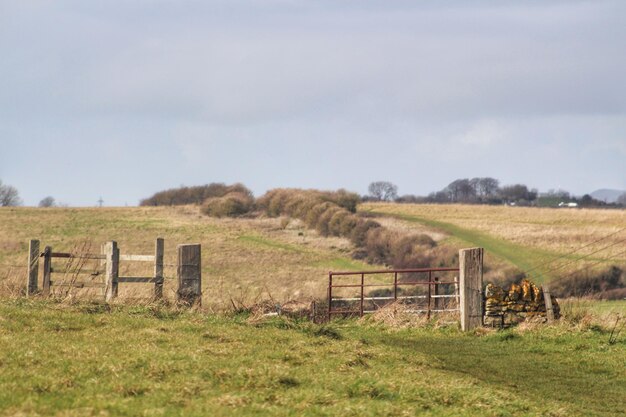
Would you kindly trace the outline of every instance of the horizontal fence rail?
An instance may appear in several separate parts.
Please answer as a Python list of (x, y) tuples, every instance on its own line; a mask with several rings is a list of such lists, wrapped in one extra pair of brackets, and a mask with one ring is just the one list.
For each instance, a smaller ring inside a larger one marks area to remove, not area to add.
[[(428, 318), (434, 313), (458, 311), (459, 299), (458, 278), (459, 268), (417, 268), (409, 269), (336, 272), (329, 272), (328, 281), (328, 320), (334, 315), (362, 315), (376, 312), (379, 308), (392, 302), (401, 302), (407, 306), (406, 312), (413, 313), (426, 313)], [(336, 294), (343, 289), (358, 289), (358, 295), (342, 296)], [(375, 282), (370, 281), (382, 275), (392, 275), (393, 281)], [(356, 278), (358, 282), (338, 283), (338, 278)], [(366, 294), (366, 289), (374, 289), (379, 293)], [(444, 303), (445, 300), (453, 300), (454, 308), (450, 308), (449, 303)], [(412, 289), (414, 293), (403, 294), (407, 288)], [(370, 304), (369, 309), (365, 307), (366, 302)], [(442, 275), (447, 279), (442, 281)], [(425, 293), (419, 293), (420, 289)], [(447, 288), (446, 292), (441, 290)]]
[[(201, 305), (202, 288), (201, 271), (201, 244), (185, 244), (177, 246), (178, 260), (177, 264), (164, 264), (164, 239), (156, 238), (154, 255), (121, 254), (116, 241), (110, 241), (102, 245), (100, 255), (78, 251), (74, 253), (66, 252), (54, 252), (49, 245), (40, 253), (40, 240), (30, 240), (29, 245), (27, 295), (41, 294), (48, 297), (51, 293), (51, 287), (80, 288), (97, 288), (102, 290), (102, 294), (107, 302), (117, 299), (119, 283), (128, 284), (141, 283), (154, 285), (153, 299), (163, 299), (164, 275), (164, 266), (174, 266), (177, 270), (178, 289), (176, 293), (177, 301), (189, 305)], [(139, 276), (120, 276), (120, 263), (150, 262), (154, 268), (152, 274), (144, 272)], [(41, 293), (38, 286), (39, 268), (39, 258), (43, 259), (43, 274)], [(55, 258), (65, 259), (65, 265), (52, 267)], [(97, 260), (91, 266), (86, 267), (89, 260)], [(53, 273), (60, 277), (53, 280)]]

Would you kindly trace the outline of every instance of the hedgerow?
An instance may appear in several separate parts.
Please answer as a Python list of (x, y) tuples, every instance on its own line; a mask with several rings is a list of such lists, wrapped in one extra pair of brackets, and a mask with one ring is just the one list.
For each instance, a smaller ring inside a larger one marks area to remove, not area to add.
[(158, 192), (149, 198), (143, 199), (140, 203), (141, 206), (161, 206), (184, 205), (194, 204), (198, 205), (202, 204), (209, 198), (223, 197), (232, 193), (238, 193), (253, 198), (252, 192), (242, 184), (227, 185), (222, 183), (213, 183), (205, 185), (189, 187), (183, 186), (178, 188), (174, 188)]
[(456, 263), (455, 255), (447, 251), (439, 251), (435, 241), (425, 234), (416, 235), (406, 234), (389, 230), (374, 220), (356, 214), (358, 195), (342, 190), (335, 192), (293, 189), (275, 189), (269, 191), (257, 200), (257, 207), (271, 217), (286, 216), (302, 220), (308, 228), (314, 229), (324, 236), (336, 236), (348, 238), (357, 249), (355, 253), (358, 257), (367, 259), (369, 262), (390, 265), (396, 268), (410, 268), (430, 266), (434, 262), (442, 266)]

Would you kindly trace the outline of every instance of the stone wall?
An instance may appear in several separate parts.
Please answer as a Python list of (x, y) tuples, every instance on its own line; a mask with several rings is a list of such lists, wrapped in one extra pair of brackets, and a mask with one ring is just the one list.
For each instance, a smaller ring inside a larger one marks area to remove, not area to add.
[[(546, 320), (546, 310), (544, 296), (542, 287), (537, 286), (529, 280), (522, 280), (520, 284), (512, 284), (508, 291), (491, 283), (486, 286), (485, 293), (485, 309), (484, 322), (486, 326), (503, 327), (510, 326), (531, 318), (542, 318)], [(560, 309), (557, 300), (551, 295), (554, 314), (555, 319), (560, 317)]]

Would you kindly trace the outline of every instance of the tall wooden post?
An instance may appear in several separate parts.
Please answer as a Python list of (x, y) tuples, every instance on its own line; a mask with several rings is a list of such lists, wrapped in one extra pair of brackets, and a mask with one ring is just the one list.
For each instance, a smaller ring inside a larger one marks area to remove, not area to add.
[(554, 316), (554, 312), (549, 288), (547, 284), (543, 284), (543, 291), (544, 301), (546, 309), (546, 313), (548, 322), (553, 322), (555, 318)]
[(44, 250), (43, 278), (42, 287), (42, 293), (45, 297), (50, 295), (51, 278), (52, 267), (51, 262), (51, 255), (52, 249), (50, 246), (46, 246)]
[(455, 276), (454, 279), (454, 291), (455, 299), (454, 297), (455, 302), (454, 304), (456, 308), (460, 311), (460, 298), (459, 293), (460, 295), (459, 284), (459, 280), (458, 276)]
[(119, 250), (116, 241), (107, 242), (105, 249), (106, 261), (105, 292), (105, 301), (109, 302), (118, 296), (118, 285), (119, 263)]
[(332, 272), (329, 271), (328, 292), (328, 297), (327, 316), (328, 320), (330, 323), (332, 312), (332, 294), (333, 282), (332, 278), (333, 276)]
[(155, 246), (155, 265), (154, 276), (155, 280), (154, 297), (157, 299), (161, 299), (163, 296), (164, 272), (164, 238), (157, 238)]
[(483, 281), (483, 248), (461, 249), (459, 253), (460, 283), (460, 307), (461, 325), (462, 331), (469, 331), (475, 328), (483, 325), (483, 297), (482, 293)]
[(107, 282), (106, 271), (106, 266), (107, 262), (106, 257), (107, 243), (102, 243), (100, 246), (100, 255), (105, 256), (99, 260), (99, 266), (98, 271), (102, 271), (104, 279), (104, 285), (101, 289), (101, 294), (103, 298), (106, 298), (107, 287), (106, 286)]
[(201, 305), (201, 244), (189, 244), (187, 245), (178, 245), (178, 265), (177, 269), (178, 281), (178, 288), (177, 297), (179, 302), (191, 305), (196, 304)]
[(30, 240), (29, 245), (28, 272), (27, 292), (27, 296), (33, 295), (38, 292), (38, 277), (40, 249), (40, 240)]

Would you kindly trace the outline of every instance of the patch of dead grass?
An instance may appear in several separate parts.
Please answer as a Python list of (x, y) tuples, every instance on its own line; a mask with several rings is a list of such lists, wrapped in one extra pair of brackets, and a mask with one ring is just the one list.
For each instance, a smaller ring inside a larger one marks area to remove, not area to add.
[[(155, 238), (165, 238), (165, 274), (164, 294), (167, 299), (174, 299), (176, 290), (176, 245), (184, 243), (202, 243), (203, 273), (203, 305), (210, 310), (229, 309), (231, 299), (236, 297), (248, 303), (267, 293), (280, 302), (294, 299), (323, 297), (326, 292), (328, 265), (339, 258), (358, 264), (350, 258), (350, 244), (346, 239), (321, 237), (317, 232), (306, 230), (296, 223), (287, 227), (281, 227), (281, 220), (268, 218), (216, 219), (201, 215), (198, 207), (192, 206), (172, 207), (88, 208), (56, 208), (43, 210), (35, 208), (0, 208), (0, 294), (6, 295), (23, 292), (26, 281), (26, 264), (28, 240), (36, 238), (41, 240), (41, 246), (51, 245), (55, 251), (71, 251), (79, 244), (89, 245), (92, 252), (99, 252), (101, 243), (116, 239), (122, 254), (153, 254)], [(149, 298), (154, 290), (151, 284), (119, 284), (120, 299)], [(153, 271), (153, 264), (139, 262), (120, 262), (120, 276), (150, 276)], [(71, 291), (72, 297), (94, 299), (101, 297), (100, 292), (92, 289), (79, 289)], [(53, 259), (53, 266), (60, 269), (67, 265), (65, 260)]]

